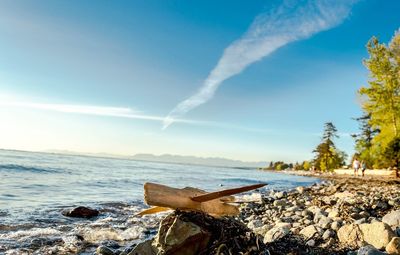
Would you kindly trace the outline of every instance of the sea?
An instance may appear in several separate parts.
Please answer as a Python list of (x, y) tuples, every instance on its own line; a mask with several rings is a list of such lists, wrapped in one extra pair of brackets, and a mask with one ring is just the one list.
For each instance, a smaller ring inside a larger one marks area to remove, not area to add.
[[(134, 214), (147, 207), (143, 201), (143, 183), (153, 182), (180, 188), (189, 186), (211, 191), (260, 183), (268, 183), (261, 190), (246, 194), (246, 196), (258, 195), (273, 190), (287, 190), (300, 186), (307, 186), (320, 181), (315, 178), (290, 175), (280, 173), (261, 171), (251, 168), (220, 167), (140, 161), (128, 159), (98, 157), (4, 150), (0, 150), (0, 254), (23, 254), (23, 250), (28, 252), (41, 244), (59, 243), (66, 247), (76, 241), (73, 236), (82, 236), (86, 241), (95, 243), (110, 240), (126, 243), (144, 239), (155, 231), (162, 214), (138, 218)], [(65, 217), (60, 212), (77, 206), (86, 206), (100, 210), (100, 216), (93, 219), (78, 219)]]

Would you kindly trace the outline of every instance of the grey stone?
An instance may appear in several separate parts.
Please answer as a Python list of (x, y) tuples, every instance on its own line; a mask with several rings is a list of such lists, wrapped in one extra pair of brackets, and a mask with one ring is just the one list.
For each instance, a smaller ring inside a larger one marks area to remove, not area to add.
[(395, 227), (400, 226), (400, 210), (396, 210), (398, 211), (393, 211), (385, 215), (382, 219), (383, 222), (393, 227)]
[(106, 246), (99, 246), (96, 250), (96, 254), (101, 255), (115, 255), (115, 251), (112, 249)]
[(290, 232), (289, 228), (285, 227), (275, 227), (268, 231), (264, 237), (264, 243), (267, 243), (272, 242), (284, 237), (285, 236)]
[(273, 203), (274, 206), (285, 206), (286, 205), (286, 201), (283, 199), (281, 200), (275, 200)]
[(366, 245), (366, 246), (361, 247), (358, 251), (357, 255), (381, 255), (386, 254), (376, 249), (374, 246), (370, 245)]
[(152, 245), (152, 241), (154, 240), (147, 240), (141, 243), (140, 243), (133, 248), (134, 249), (127, 254), (129, 255), (156, 255), (157, 253), (157, 249)]
[(312, 247), (315, 246), (316, 243), (314, 239), (311, 239), (307, 241), (306, 244), (307, 245)]
[(319, 232), (317, 228), (313, 225), (309, 225), (311, 226), (308, 226), (304, 228), (300, 231), (300, 234), (304, 236), (308, 239), (315, 237), (318, 237), (319, 236)]
[(340, 222), (336, 221), (335, 221), (331, 223), (331, 229), (336, 230), (338, 230), (339, 229), (341, 225)]
[(248, 228), (253, 229), (258, 228), (263, 226), (263, 224), (262, 220), (256, 219), (258, 220), (253, 220), (251, 221), (247, 224)]
[(325, 216), (324, 216), (320, 217), (320, 218), (318, 222), (318, 226), (319, 226), (324, 229), (326, 229), (330, 228), (331, 222), (332, 224), (332, 219)]
[(322, 236), (323, 240), (328, 240), (330, 238), (335, 236), (335, 232), (333, 230), (327, 229), (323, 234)]

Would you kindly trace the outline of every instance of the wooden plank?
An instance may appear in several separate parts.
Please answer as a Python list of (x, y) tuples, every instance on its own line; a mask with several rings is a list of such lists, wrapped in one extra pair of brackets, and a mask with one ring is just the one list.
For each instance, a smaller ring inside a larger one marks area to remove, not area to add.
[(217, 199), (209, 200), (211, 201), (201, 202), (194, 201), (190, 198), (205, 194), (205, 191), (200, 190), (193, 188), (189, 188), (179, 189), (170, 187), (163, 185), (152, 183), (145, 183), (144, 188), (144, 196), (145, 202), (149, 205), (155, 206), (168, 207), (174, 209), (185, 209), (201, 211), (214, 215), (237, 215), (239, 212), (238, 208), (234, 205), (227, 204)]

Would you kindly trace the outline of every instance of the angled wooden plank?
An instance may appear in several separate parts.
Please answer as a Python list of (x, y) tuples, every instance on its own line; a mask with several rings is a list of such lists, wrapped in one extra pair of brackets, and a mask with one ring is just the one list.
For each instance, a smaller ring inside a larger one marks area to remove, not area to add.
[(153, 214), (165, 211), (171, 210), (171, 208), (166, 207), (154, 206), (156, 207), (152, 207), (148, 209), (146, 209), (136, 214), (136, 216), (141, 216), (151, 214)]
[(228, 189), (215, 192), (213, 192), (192, 197), (190, 198), (194, 201), (199, 202), (204, 202), (216, 199), (223, 197), (232, 195), (244, 192), (263, 187), (263, 186), (267, 185), (266, 183), (262, 183), (262, 184), (251, 185), (238, 188)]

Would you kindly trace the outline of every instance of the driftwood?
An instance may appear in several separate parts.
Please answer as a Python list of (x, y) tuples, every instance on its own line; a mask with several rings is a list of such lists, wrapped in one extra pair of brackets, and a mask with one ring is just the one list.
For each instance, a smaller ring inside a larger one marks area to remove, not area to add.
[(144, 183), (144, 199), (147, 204), (155, 207), (143, 211), (138, 215), (143, 215), (161, 212), (166, 210), (173, 209), (190, 210), (201, 211), (214, 216), (231, 215), (237, 215), (239, 212), (237, 205), (233, 204), (235, 199), (232, 195), (259, 188), (264, 186), (267, 184), (259, 184), (230, 189), (209, 193), (199, 189), (188, 187), (181, 189), (173, 188), (168, 186), (152, 183)]

